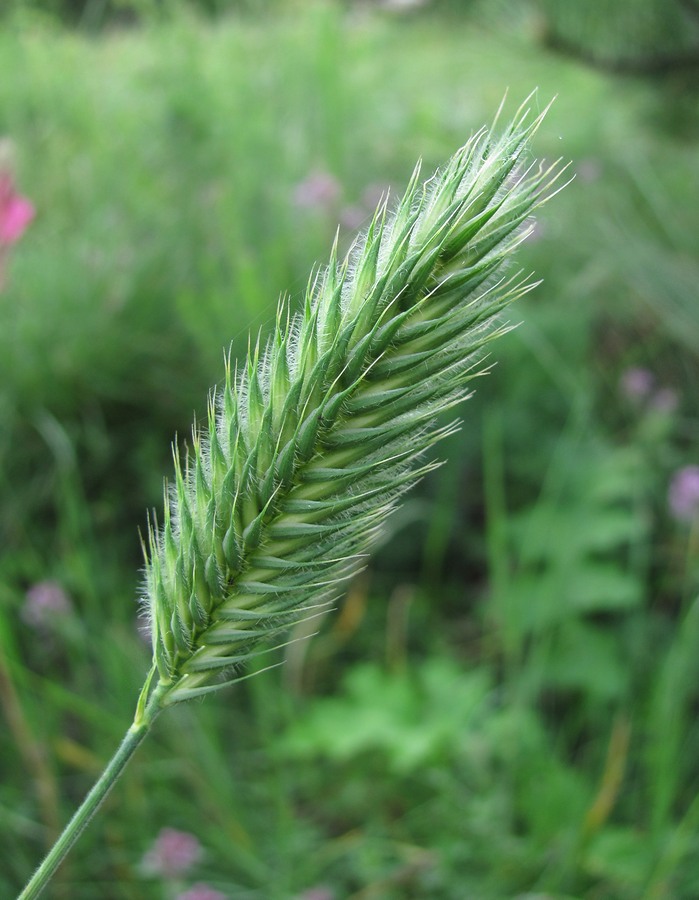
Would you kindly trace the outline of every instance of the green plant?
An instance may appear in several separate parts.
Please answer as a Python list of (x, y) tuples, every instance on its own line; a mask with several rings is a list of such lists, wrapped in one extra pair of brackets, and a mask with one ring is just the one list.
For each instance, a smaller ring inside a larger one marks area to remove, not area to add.
[(22, 894), (23, 900), (38, 896), (163, 709), (246, 677), (240, 669), (267, 650), (291, 624), (310, 618), (333, 601), (348, 578), (357, 571), (380, 526), (405, 491), (436, 464), (421, 461), (425, 453), (456, 426), (437, 424), (436, 419), (467, 396), (469, 382), (483, 369), (483, 354), (491, 339), (507, 329), (497, 322), (502, 309), (533, 286), (520, 276), (506, 277), (503, 270), (525, 232), (521, 227), (533, 209), (550, 196), (561, 165), (522, 167), (528, 145), (545, 112), (534, 119), (525, 105), (498, 139), (483, 128), (432, 178), (420, 186), (417, 168), (403, 199), (390, 216), (383, 201), (365, 235), (338, 266), (335, 249), (328, 268), (311, 278), (302, 315), (293, 319), (284, 303), (280, 306), (276, 329), (263, 351), (258, 342), (239, 373), (227, 368), (224, 386), (211, 396), (207, 429), (194, 428), (193, 447), (183, 458), (175, 450), (175, 484), (166, 488), (164, 524), (150, 527), (145, 598), (152, 626), (153, 664), (139, 699), (134, 722), (109, 765)]
[(611, 7), (597, 1), (584, 4), (571, 4), (554, 0), (538, 0), (537, 5), (544, 19), (547, 39), (551, 45), (613, 69), (644, 74), (663, 74), (674, 69), (695, 68), (699, 61), (697, 54), (699, 37), (699, 5), (693, 0), (623, 0)]
[(622, 628), (612, 633), (604, 626), (606, 616), (622, 621), (642, 610), (646, 597), (649, 516), (644, 512), (651, 479), (639, 447), (612, 447), (598, 435), (592, 435), (587, 417), (579, 414), (555, 448), (540, 498), (531, 506), (516, 512), (504, 508), (503, 486), (499, 481), (500, 450), (494, 424), (487, 425), (486, 479), (489, 517), (490, 556), (493, 575), (488, 614), (495, 620), (504, 658), (517, 672), (518, 688), (536, 698), (545, 682), (547, 689), (580, 690), (586, 696), (609, 700), (624, 696), (628, 668), (622, 663)]

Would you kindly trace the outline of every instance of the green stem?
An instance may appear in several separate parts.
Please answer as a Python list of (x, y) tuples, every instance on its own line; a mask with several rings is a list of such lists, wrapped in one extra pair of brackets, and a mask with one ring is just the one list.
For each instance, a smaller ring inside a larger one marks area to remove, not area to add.
[(134, 722), (127, 732), (121, 744), (101, 775), (67, 825), (53, 847), (19, 896), (17, 900), (33, 900), (40, 895), (84, 829), (90, 821), (120, 776), (131, 758), (148, 733), (153, 722), (161, 709), (159, 702), (161, 692), (156, 688), (144, 710), (141, 700)]

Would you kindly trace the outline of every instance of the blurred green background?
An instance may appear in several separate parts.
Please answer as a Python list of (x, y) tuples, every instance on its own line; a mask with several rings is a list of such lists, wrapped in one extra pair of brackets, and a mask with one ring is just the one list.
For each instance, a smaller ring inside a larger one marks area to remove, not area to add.
[[(249, 332), (268, 331), (280, 292), (299, 299), (313, 264), (326, 260), (337, 225), (346, 248), (386, 187), (399, 195), (420, 156), (428, 173), (493, 116), (508, 88), (510, 112), (536, 87), (535, 107), (558, 97), (535, 142), (537, 156), (571, 159), (576, 181), (545, 207), (517, 262), (544, 280), (511, 314), (521, 325), (494, 346), (495, 367), (463, 410), (464, 428), (440, 448), (447, 464), (423, 482), (392, 520), (368, 568), (312, 639), (294, 644), (283, 667), (164, 717), (48, 891), (59, 900), (174, 900), (198, 882), (232, 900), (355, 900), (545, 898), (680, 900), (699, 897), (699, 468), (699, 4), (692, 0), (469, 0), (320, 3), (264, 0), (8, 0), (0, 16), (0, 136), (12, 141), (16, 188), (36, 206), (36, 219), (7, 255), (0, 310), (0, 895), (14, 896), (113, 751), (129, 723), (150, 656), (138, 626), (140, 542), (148, 507), (159, 507), (174, 434), (184, 441), (223, 370), (223, 347), (244, 354)], [(166, 827), (192, 836), (193, 859), (153, 860)]]

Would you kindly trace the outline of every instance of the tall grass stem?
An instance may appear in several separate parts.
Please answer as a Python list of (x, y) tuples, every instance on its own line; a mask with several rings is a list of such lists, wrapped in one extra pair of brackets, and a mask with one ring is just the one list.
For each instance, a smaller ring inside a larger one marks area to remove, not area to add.
[(103, 772), (69, 822), (51, 850), (40, 865), (19, 896), (17, 900), (33, 900), (41, 894), (81, 834), (100, 807), (132, 757), (147, 735), (153, 722), (160, 711), (158, 692), (156, 688), (144, 710), (139, 707), (135, 720)]

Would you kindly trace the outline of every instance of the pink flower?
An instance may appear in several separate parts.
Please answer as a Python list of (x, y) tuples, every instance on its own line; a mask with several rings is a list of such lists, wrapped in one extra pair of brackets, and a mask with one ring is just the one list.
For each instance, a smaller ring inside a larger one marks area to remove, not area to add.
[(188, 871), (200, 858), (202, 854), (202, 848), (197, 838), (192, 834), (171, 828), (162, 829), (150, 850), (145, 855), (142, 862), (143, 868), (150, 874), (168, 878), (176, 877)]
[(321, 209), (327, 209), (333, 206), (339, 199), (341, 192), (341, 187), (338, 181), (330, 173), (323, 171), (313, 171), (304, 180), (297, 184), (294, 193), (294, 199), (297, 206), (306, 208)]
[(25, 596), (25, 602), (20, 613), (21, 618), (29, 625), (34, 628), (41, 629), (49, 628), (57, 619), (69, 615), (72, 611), (72, 604), (68, 595), (60, 584), (54, 581), (47, 580), (37, 583), (28, 589)]
[(203, 883), (197, 883), (187, 890), (177, 895), (175, 900), (229, 900), (228, 896), (218, 891)]
[(0, 246), (12, 244), (19, 240), (36, 213), (30, 201), (20, 195), (16, 192), (12, 176), (6, 172), (0, 172)]
[(668, 506), (673, 517), (679, 521), (686, 522), (691, 522), (696, 519), (699, 512), (699, 466), (691, 465), (679, 469), (672, 478), (668, 492)]
[(655, 379), (652, 373), (648, 369), (640, 367), (632, 367), (624, 371), (620, 379), (620, 389), (623, 395), (628, 399), (634, 402), (639, 402), (647, 398), (654, 386)]

